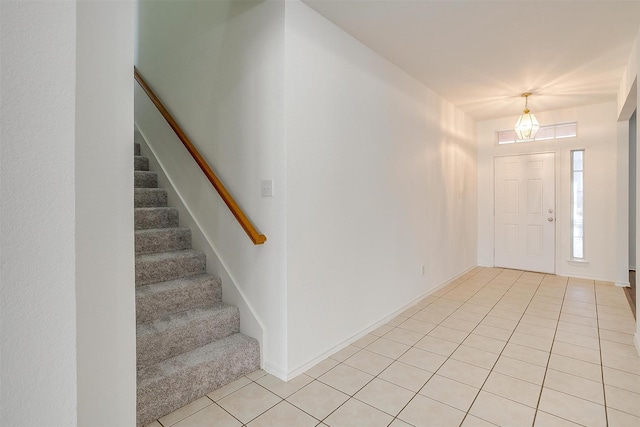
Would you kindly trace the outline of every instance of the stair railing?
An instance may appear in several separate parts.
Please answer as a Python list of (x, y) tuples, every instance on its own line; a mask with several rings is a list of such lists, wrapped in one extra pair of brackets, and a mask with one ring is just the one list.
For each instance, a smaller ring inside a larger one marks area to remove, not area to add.
[(135, 79), (148, 96), (172, 129), (213, 186), (238, 222), (250, 239), (255, 245), (263, 244), (267, 239), (265, 235), (259, 233), (245, 214), (221, 182), (203, 157), (179, 125), (141, 75), (136, 67), (134, 67), (134, 75)]

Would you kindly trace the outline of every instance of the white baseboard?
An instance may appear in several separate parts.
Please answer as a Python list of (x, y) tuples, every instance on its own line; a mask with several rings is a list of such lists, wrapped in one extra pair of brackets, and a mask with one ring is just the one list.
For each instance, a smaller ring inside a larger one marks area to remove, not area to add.
[(155, 149), (148, 141), (144, 133), (136, 122), (135, 131), (140, 136), (134, 140), (141, 145), (142, 154), (148, 157), (152, 170), (157, 173), (158, 184), (167, 191), (170, 200), (179, 211), (180, 224), (191, 230), (193, 248), (205, 253), (207, 260), (206, 266), (208, 273), (217, 275), (223, 281), (223, 301), (238, 307), (241, 313), (241, 332), (246, 335), (257, 339), (261, 348), (260, 355), (261, 365), (264, 365), (264, 349), (268, 344), (266, 340), (265, 327), (253, 305), (249, 301), (245, 293), (238, 284), (237, 280), (231, 273), (227, 265), (222, 259), (219, 251), (214, 243), (204, 231), (203, 227), (191, 210), (172, 179), (166, 172), (166, 168), (160, 160)]
[(556, 275), (562, 277), (581, 279), (591, 280), (603, 282), (609, 282), (613, 284), (616, 283), (616, 280), (608, 277), (604, 277), (591, 275), (585, 275), (573, 273), (559, 272), (557, 272)]
[(639, 356), (640, 356), (640, 332), (636, 332), (634, 335), (634, 342), (636, 350)]
[(615, 282), (615, 286), (618, 287), (630, 287), (630, 283), (628, 282)]
[(267, 362), (263, 362), (262, 369), (269, 374), (270, 374), (284, 381), (288, 381), (294, 377), (289, 377), (286, 370), (280, 367), (274, 365)]
[(337, 352), (343, 349), (380, 327), (384, 325), (409, 308), (417, 304), (425, 298), (458, 279), (479, 266), (474, 266), (468, 268), (462, 272), (447, 280), (441, 284), (435, 287), (430, 289), (407, 304), (394, 311), (378, 321), (336, 345), (328, 349), (318, 356), (280, 376), (284, 372), (280, 371), (278, 374), (270, 372), (268, 366), (264, 369), (276, 376), (285, 381), (288, 381), (305, 372)]

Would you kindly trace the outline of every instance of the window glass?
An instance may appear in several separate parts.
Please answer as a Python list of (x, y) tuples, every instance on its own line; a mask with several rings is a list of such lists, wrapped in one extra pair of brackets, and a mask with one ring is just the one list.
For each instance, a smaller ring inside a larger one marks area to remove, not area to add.
[(572, 225), (571, 242), (571, 256), (575, 259), (584, 259), (584, 200), (583, 196), (584, 192), (584, 150), (576, 150), (571, 152), (571, 221)]
[[(568, 138), (577, 136), (577, 122), (572, 123), (554, 124), (551, 125), (541, 126), (535, 136), (535, 141)], [(518, 140), (514, 130), (497, 131), (497, 139), (499, 145), (515, 143), (529, 142), (533, 140)]]

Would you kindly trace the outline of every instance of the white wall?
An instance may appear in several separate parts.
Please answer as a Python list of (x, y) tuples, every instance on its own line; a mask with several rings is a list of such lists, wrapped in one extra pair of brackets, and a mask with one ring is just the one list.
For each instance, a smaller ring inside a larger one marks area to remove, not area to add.
[[(286, 58), (287, 280), (288, 343), (289, 373), (294, 375), (359, 335), (416, 298), (475, 265), (476, 219), (475, 123), (431, 91), (300, 2), (286, 2)], [(421, 265), (427, 267), (425, 276), (421, 275)]]
[(1, 358), (0, 424), (4, 426), (37, 425), (76, 426), (76, 395), (75, 220), (74, 150), (75, 146), (75, 47), (76, 11), (75, 2), (1, 2), (0, 7), (1, 64), (0, 99), (1, 112), (0, 191), (0, 266), (1, 270), (0, 316)]
[[(284, 95), (284, 1), (237, 1), (203, 1), (168, 2), (142, 1), (138, 4), (138, 46), (136, 64), (145, 78), (170, 110), (255, 225), (268, 239), (263, 246), (254, 246), (210, 185), (176, 140), (168, 139), (161, 127), (154, 124), (152, 107), (140, 98), (136, 99), (136, 122), (141, 132), (157, 155), (171, 181), (219, 259), (207, 261), (227, 268), (217, 274), (233, 280), (224, 282), (223, 299), (241, 307), (242, 331), (260, 339), (255, 325), (264, 325), (262, 353), (265, 369), (284, 377), (287, 371), (286, 336), (285, 174)], [(261, 179), (274, 179), (275, 197), (261, 198), (260, 183)], [(248, 325), (246, 319), (253, 314), (257, 320)]]
[[(136, 122), (176, 190), (178, 201), (184, 204), (219, 258), (219, 264), (237, 289), (229, 299), (256, 316), (255, 324), (264, 326), (263, 357), (265, 370), (287, 379), (425, 293), (475, 265), (475, 127), (473, 121), (407, 75), (347, 35), (300, 2), (142, 2), (138, 4), (137, 65), (267, 239), (265, 246), (254, 248), (206, 182), (164, 130), (142, 98), (136, 98)], [(260, 179), (274, 179), (274, 198), (260, 198)], [(354, 314), (354, 305), (363, 308)]]
[(638, 74), (638, 65), (640, 61), (638, 53), (640, 50), (640, 31), (633, 45), (630, 54), (618, 91), (617, 104), (618, 117), (622, 120), (628, 120), (636, 107), (637, 78)]
[[(618, 95), (618, 119), (622, 121), (628, 120), (633, 112), (640, 104), (640, 91), (638, 91), (638, 65), (640, 62), (640, 30), (630, 54), (624, 76), (620, 84)], [(638, 353), (640, 354), (640, 318), (638, 308), (638, 304), (636, 304), (636, 321), (637, 321), (635, 338), (634, 339)], [(636, 215), (635, 220), (637, 231), (637, 226), (640, 222), (640, 210), (635, 209)], [(635, 236), (636, 240), (635, 245), (637, 249), (640, 244), (640, 233), (635, 232)], [(637, 119), (635, 125), (636, 133), (636, 144), (640, 136), (640, 129), (637, 125)], [(640, 174), (636, 174), (636, 179), (635, 188), (640, 188)], [(636, 150), (636, 165), (640, 164), (640, 150)], [(636, 249), (636, 266), (640, 263), (638, 257), (640, 253)], [(636, 302), (640, 294), (636, 285)], [(637, 205), (637, 193), (635, 200)], [(631, 189), (635, 186), (630, 185)]]
[[(618, 136), (616, 103), (608, 103), (557, 111), (539, 112), (532, 109), (542, 124), (550, 124), (577, 121), (579, 135), (575, 138), (503, 145), (497, 146), (496, 131), (511, 129), (516, 120), (516, 116), (480, 122), (478, 128), (478, 265), (493, 266), (494, 231), (493, 216), (493, 156), (499, 156), (541, 152), (556, 152), (556, 274), (610, 281), (616, 281), (617, 245), (617, 154)], [(585, 149), (585, 191), (584, 200), (585, 263), (570, 261), (570, 151), (574, 149)], [(625, 204), (621, 209), (627, 209)]]
[[(635, 71), (636, 71), (635, 80), (635, 96), (636, 100), (635, 105), (637, 110), (640, 105), (640, 92), (637, 88), (638, 76), (637, 64), (640, 63), (640, 31), (639, 31), (634, 47), (634, 51), (631, 52), (630, 61), (631, 65), (636, 64)], [(636, 281), (636, 331), (634, 339), (637, 351), (640, 355), (640, 313), (638, 304), (640, 293)], [(640, 264), (639, 254), (637, 250), (640, 243), (640, 233), (636, 233), (636, 266)], [(636, 232), (640, 221), (640, 210), (637, 209), (637, 193), (636, 195)], [(637, 114), (636, 116), (636, 144), (640, 137), (640, 128), (637, 124)], [(636, 145), (636, 167), (640, 162), (640, 150), (638, 150)], [(636, 173), (636, 184), (635, 189), (640, 188), (640, 174)]]
[(77, 321), (78, 426), (134, 426), (136, 412), (135, 293), (133, 216), (133, 58), (134, 1), (92, 1), (78, 1), (77, 13), (76, 126), (75, 162), (76, 208), (76, 299)]
[(630, 165), (629, 161), (630, 149), (630, 123), (627, 121), (617, 121), (617, 130), (616, 167), (615, 166), (616, 180), (616, 200), (615, 241), (616, 248), (615, 285), (621, 287), (625, 287), (630, 285), (629, 276), (630, 265), (629, 260), (630, 247), (629, 243), (631, 230), (629, 226), (630, 204), (629, 189)]
[(135, 332), (133, 262), (132, 154), (132, 3), (88, 2), (4, 2), (0, 3), (1, 60), (0, 233), (0, 359), (0, 426), (97, 426), (134, 425), (135, 416)]
[(629, 222), (629, 256), (628, 261), (630, 269), (635, 270), (637, 253), (636, 248), (636, 220), (637, 186), (636, 188), (637, 170), (636, 160), (637, 154), (637, 115), (635, 111), (629, 120), (629, 151), (628, 155), (629, 171), (629, 212), (628, 216)]

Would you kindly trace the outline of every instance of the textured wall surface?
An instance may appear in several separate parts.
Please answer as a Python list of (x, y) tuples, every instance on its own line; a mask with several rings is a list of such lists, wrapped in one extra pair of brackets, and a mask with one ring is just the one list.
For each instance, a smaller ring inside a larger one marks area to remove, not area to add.
[[(136, 65), (143, 76), (165, 104), (253, 223), (268, 239), (264, 245), (254, 246), (205, 177), (169, 128), (159, 119), (152, 104), (136, 88), (136, 123), (157, 157), (181, 201), (168, 201), (176, 207), (184, 202), (190, 214), (180, 213), (181, 223), (191, 216), (206, 239), (194, 239), (194, 247), (216, 255), (216, 259), (208, 256), (208, 271), (223, 277), (223, 300), (240, 307), (243, 333), (261, 340), (264, 331), (262, 354), (265, 366), (270, 372), (283, 376), (286, 372), (286, 283), (285, 224), (286, 220), (284, 106), (284, 1), (238, 1), (139, 2)], [(272, 179), (275, 187), (274, 197), (261, 197), (260, 188), (262, 179)]]
[(135, 320), (133, 274), (133, 175), (132, 171), (133, 129), (133, 2), (38, 2), (6, 1), (0, 2), (0, 121), (0, 391), (0, 426), (122, 426), (135, 424)]
[(286, 46), (287, 230), (289, 371), (294, 373), (334, 351), (417, 298), (475, 265), (476, 235), (476, 171), (475, 122), (429, 89), (300, 2), (286, 2)]
[(13, 426), (31, 425), (72, 426), (76, 425), (75, 213), (75, 48), (76, 2), (4, 2), (0, 4), (0, 93), (1, 122), (0, 173), (0, 362), (0, 425)]
[(78, 393), (78, 426), (134, 426), (136, 412), (135, 319), (133, 189), (133, 64), (134, 1), (100, 1), (79, 1), (77, 9), (76, 136), (75, 158), (76, 162), (76, 274)]

